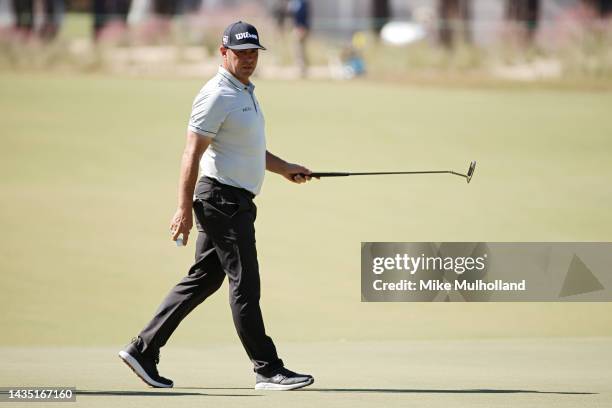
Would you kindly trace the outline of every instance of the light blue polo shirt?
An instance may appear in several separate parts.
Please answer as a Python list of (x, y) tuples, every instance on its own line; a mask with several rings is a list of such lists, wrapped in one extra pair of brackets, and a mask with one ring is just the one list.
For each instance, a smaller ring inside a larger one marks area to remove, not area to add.
[(246, 85), (242, 83), (223, 67), (219, 67), (218, 73), (202, 88), (194, 101), (188, 128), (195, 133), (212, 138), (212, 142), (206, 150), (200, 162), (200, 176), (206, 176), (217, 179), (221, 183), (245, 189), (255, 194), (260, 192), (264, 180), (266, 156), (265, 121), (259, 104), (254, 94), (254, 84)]

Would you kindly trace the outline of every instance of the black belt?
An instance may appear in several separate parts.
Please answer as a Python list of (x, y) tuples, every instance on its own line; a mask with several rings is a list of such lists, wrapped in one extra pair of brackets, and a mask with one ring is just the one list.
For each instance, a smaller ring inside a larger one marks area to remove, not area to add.
[(204, 176), (200, 179), (202, 180), (206, 183), (223, 188), (227, 188), (238, 192), (245, 195), (251, 199), (251, 200), (255, 198), (255, 194), (248, 190), (242, 188), (229, 185), (220, 182), (216, 179), (208, 176)]

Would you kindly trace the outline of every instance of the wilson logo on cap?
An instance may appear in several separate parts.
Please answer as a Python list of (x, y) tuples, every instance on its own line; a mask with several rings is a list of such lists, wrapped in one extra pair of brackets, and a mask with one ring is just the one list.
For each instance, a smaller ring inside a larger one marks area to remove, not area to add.
[(247, 32), (242, 32), (244, 33), (239, 33), (235, 34), (236, 41), (237, 40), (241, 40), (247, 38), (252, 38), (256, 40), (258, 39), (258, 35)]
[(224, 35), (222, 40), (224, 45), (226, 45), (228, 43), (229, 39), (230, 38), (226, 35)]

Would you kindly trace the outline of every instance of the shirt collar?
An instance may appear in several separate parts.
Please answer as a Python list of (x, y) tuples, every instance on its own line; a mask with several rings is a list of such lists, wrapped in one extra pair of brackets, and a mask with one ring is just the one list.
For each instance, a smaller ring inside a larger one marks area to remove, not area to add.
[(255, 85), (250, 82), (247, 86), (239, 80), (227, 70), (222, 66), (219, 66), (218, 73), (229, 81), (233, 85), (241, 90), (248, 90), (249, 92), (253, 92)]

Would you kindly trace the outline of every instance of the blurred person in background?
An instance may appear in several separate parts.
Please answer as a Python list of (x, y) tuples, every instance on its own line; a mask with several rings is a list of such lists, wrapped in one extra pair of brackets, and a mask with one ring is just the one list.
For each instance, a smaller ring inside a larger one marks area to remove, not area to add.
[(127, 18), (131, 4), (131, 0), (93, 0), (94, 26), (94, 39), (97, 41), (115, 41), (120, 39), (126, 34), (127, 26)]
[(184, 13), (189, 14), (193, 13), (199, 10), (201, 6), (201, 0), (134, 0), (130, 14), (130, 24), (137, 26), (134, 33), (136, 41), (148, 44), (163, 43), (168, 42), (172, 37), (173, 20), (176, 15)]
[(311, 25), (310, 18), (310, 5), (308, 0), (291, 0), (288, 4), (288, 13), (293, 19), (295, 42), (295, 51), (296, 61), (302, 77), (306, 77), (308, 68), (308, 61), (306, 47)]
[(271, 8), (271, 14), (275, 22), (278, 33), (284, 33), (288, 10), (288, 0), (275, 0)]
[(365, 75), (366, 71), (365, 62), (363, 56), (363, 52), (366, 42), (366, 36), (364, 32), (357, 32), (353, 34), (351, 45), (344, 48), (341, 53), (342, 68), (343, 70), (341, 78), (344, 79), (351, 79), (356, 77)]
[[(29, 39), (34, 35), (44, 41), (51, 41), (56, 37), (61, 25), (64, 9), (64, 0), (12, 0), (12, 5), (15, 18), (15, 30), (19, 39)], [(42, 22), (39, 27), (35, 27), (35, 17), (37, 9), (41, 11)]]
[(177, 14), (179, 5), (179, 0), (153, 0), (153, 8), (152, 6), (153, 17), (152, 24), (158, 41), (163, 41), (171, 36), (172, 30), (172, 19)]
[(195, 13), (199, 11), (201, 9), (202, 5), (202, 0), (180, 0), (179, 3), (179, 12), (182, 13)]
[(7, 0), (0, 0), (0, 40), (6, 38), (10, 38), (12, 33), (14, 32), (15, 21), (13, 7), (11, 1)]

